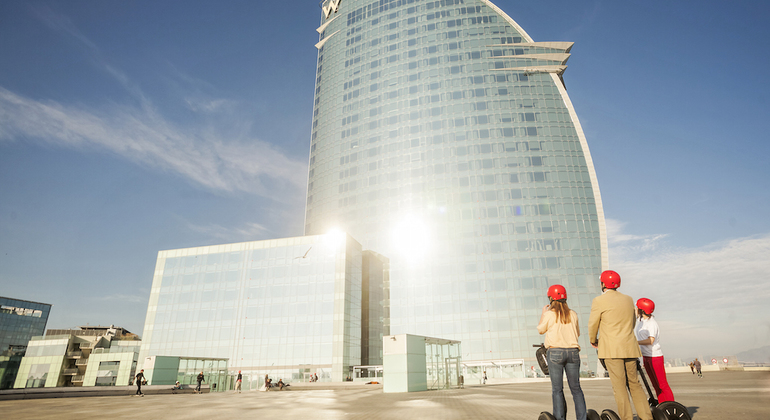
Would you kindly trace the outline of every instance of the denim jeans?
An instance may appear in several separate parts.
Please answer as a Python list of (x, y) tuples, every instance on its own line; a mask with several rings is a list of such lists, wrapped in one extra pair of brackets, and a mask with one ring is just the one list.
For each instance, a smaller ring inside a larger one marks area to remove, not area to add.
[(548, 368), (552, 386), (553, 416), (558, 420), (565, 420), (567, 411), (566, 402), (563, 390), (563, 376), (565, 371), (570, 390), (575, 406), (576, 420), (586, 420), (586, 406), (584, 396), (579, 383), (579, 375), (580, 363), (579, 350), (576, 348), (551, 348), (547, 350)]

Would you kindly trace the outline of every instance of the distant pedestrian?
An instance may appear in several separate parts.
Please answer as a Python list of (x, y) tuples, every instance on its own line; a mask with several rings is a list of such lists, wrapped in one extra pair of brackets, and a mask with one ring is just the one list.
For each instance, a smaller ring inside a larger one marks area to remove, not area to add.
[(691, 369), (692, 374), (694, 375), (695, 373), (694, 367), (694, 363), (690, 361), (689, 366)]
[(202, 370), (197, 377), (197, 379), (196, 377), (197, 383), (196, 392), (200, 393), (201, 391), (201, 385), (205, 380), (204, 374)]
[(702, 378), (703, 377), (701, 369), (701, 362), (700, 362), (697, 357), (693, 363), (699, 377), (700, 378)]
[(318, 377), (317, 373), (314, 373), (314, 382), (318, 382)]
[(145, 377), (143, 373), (144, 371), (142, 368), (139, 373), (136, 374), (135, 378), (135, 382), (137, 386), (136, 396), (137, 395), (139, 395), (143, 397), (144, 395), (141, 390), (141, 385), (142, 387), (144, 380), (145, 382)]
[(241, 393), (242, 381), (242, 375), (241, 371), (239, 371), (237, 377), (235, 385), (235, 390), (237, 393)]
[(279, 389), (280, 390), (282, 390), (285, 386), (286, 385), (282, 382), (282, 378), (281, 380), (280, 378), (276, 385)]
[(488, 377), (487, 379), (487, 375), (486, 371), (483, 371), (483, 384), (486, 384)]

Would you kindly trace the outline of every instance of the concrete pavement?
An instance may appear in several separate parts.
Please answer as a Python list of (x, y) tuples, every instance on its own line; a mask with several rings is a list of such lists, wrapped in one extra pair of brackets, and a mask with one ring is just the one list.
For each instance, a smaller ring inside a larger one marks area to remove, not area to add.
[[(162, 395), (107, 397), (64, 398), (33, 400), (0, 401), (0, 414), (6, 419), (59, 419), (66, 418), (89, 419), (105, 418), (116, 419), (215, 419), (256, 418), (331, 419), (383, 419), (387, 420), (424, 419), (488, 419), (535, 420), (541, 411), (551, 411), (550, 384), (545, 382), (475, 386), (464, 389), (398, 394), (383, 394), (381, 386), (374, 385), (329, 389), (260, 392)], [(688, 373), (670, 374), (669, 379), (677, 401), (685, 405), (696, 420), (751, 419), (770, 419), (770, 372), (724, 372), (706, 373), (702, 380)], [(581, 381), (588, 407), (600, 411), (605, 408), (615, 408), (609, 379), (586, 379)], [(574, 419), (574, 411), (571, 406), (567, 419)], [(568, 406), (572, 398), (567, 393)]]

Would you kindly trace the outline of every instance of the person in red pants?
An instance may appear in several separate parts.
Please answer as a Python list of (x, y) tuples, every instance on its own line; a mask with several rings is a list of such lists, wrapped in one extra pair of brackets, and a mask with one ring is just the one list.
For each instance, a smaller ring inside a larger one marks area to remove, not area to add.
[(674, 395), (667, 381), (664, 363), (664, 358), (660, 343), (660, 332), (658, 324), (652, 314), (655, 308), (655, 304), (652, 300), (645, 298), (641, 298), (636, 303), (639, 320), (635, 328), (635, 332), (643, 357), (644, 365), (645, 369), (656, 392), (659, 403), (667, 401), (674, 401)]

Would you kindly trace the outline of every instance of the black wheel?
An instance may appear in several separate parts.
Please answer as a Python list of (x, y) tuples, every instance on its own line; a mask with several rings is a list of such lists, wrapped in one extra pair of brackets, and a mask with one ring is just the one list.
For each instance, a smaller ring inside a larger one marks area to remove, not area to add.
[(594, 410), (592, 409), (588, 409), (587, 412), (587, 420), (601, 420), (601, 418), (599, 414)]
[(600, 415), (601, 420), (621, 420), (617, 413), (616, 414), (613, 410), (607, 409), (602, 411), (601, 416)]
[(686, 407), (679, 403), (674, 401), (669, 401), (658, 404), (658, 408), (666, 414), (668, 420), (680, 419), (683, 420), (691, 420), (691, 417)]
[(556, 420), (556, 419), (551, 413), (547, 412), (541, 412), (538, 418), (538, 420)]
[(656, 406), (652, 406), (654, 407), (651, 407), (651, 412), (653, 420), (668, 420), (668, 418), (664, 411)]

